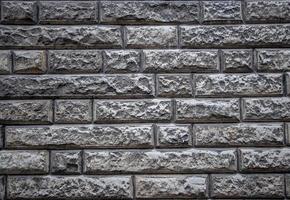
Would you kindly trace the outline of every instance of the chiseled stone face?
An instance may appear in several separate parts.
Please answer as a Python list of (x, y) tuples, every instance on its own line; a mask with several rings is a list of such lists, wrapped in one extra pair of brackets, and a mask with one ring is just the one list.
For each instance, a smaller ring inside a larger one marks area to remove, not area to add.
[(8, 50), (0, 50), (0, 74), (9, 74), (11, 72), (12, 60), (11, 52)]
[(41, 199), (50, 199), (54, 198), (67, 199), (73, 198), (82, 199), (98, 198), (103, 199), (132, 199), (132, 185), (130, 176), (62, 176), (9, 176), (7, 183), (7, 197), (10, 199), (30, 199), (34, 198)]
[(81, 151), (77, 150), (75, 151), (52, 151), (51, 154), (51, 170), (53, 174), (79, 174), (82, 172), (81, 163)]
[(252, 66), (252, 50), (242, 49), (233, 49), (229, 50), (222, 50), (222, 56), (221, 60), (222, 60), (221, 64), (224, 72), (251, 72), (253, 71)]

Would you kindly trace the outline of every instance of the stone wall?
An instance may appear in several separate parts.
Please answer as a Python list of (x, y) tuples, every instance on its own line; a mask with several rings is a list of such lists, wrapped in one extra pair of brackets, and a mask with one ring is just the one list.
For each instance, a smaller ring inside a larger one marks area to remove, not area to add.
[(290, 0), (199, 1), (139, 1), (1, 1), (0, 52), (0, 199), (69, 199), (221, 199), (290, 199), (290, 96)]

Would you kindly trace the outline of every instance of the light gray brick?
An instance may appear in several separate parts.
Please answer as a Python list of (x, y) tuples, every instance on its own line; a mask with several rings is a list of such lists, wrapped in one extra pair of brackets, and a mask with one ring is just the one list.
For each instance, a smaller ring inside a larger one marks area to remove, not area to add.
[(0, 74), (7, 74), (11, 73), (12, 61), (12, 59), (11, 52), (7, 50), (0, 50)]
[(5, 196), (5, 186), (4, 177), (2, 176), (0, 176), (0, 200), (4, 200)]
[(231, 50), (222, 50), (222, 56), (221, 60), (222, 60), (221, 64), (222, 66), (223, 72), (251, 72), (253, 71), (252, 64), (252, 50), (242, 49), (237, 49), (239, 50), (233, 49), (229, 49)]
[(82, 159), (81, 156), (82, 156), (81, 151), (77, 150), (73, 151), (52, 151), (51, 154), (51, 170), (53, 174), (81, 174), (82, 170), (81, 165), (82, 161), (80, 160)]

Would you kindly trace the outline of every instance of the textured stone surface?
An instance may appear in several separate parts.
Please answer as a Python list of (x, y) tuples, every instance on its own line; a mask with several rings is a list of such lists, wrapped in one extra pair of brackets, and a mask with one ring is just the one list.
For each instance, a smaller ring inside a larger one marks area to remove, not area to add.
[(14, 66), (13, 67), (14, 73), (27, 74), (31, 73), (32, 74), (37, 74), (46, 72), (47, 68), (46, 63), (46, 56), (45, 51), (39, 51), (33, 50), (35, 51), (14, 51), (13, 54), (13, 62)]
[(77, 150), (78, 151), (52, 151), (51, 154), (51, 170), (53, 174), (80, 174), (82, 170), (81, 165), (81, 151)]
[(105, 51), (104, 52), (104, 71), (108, 73), (112, 73), (135, 72), (139, 72), (140, 70), (141, 60), (140, 53), (139, 51), (131, 50), (117, 50), (113, 51), (111, 50), (107, 50)]
[(0, 151), (0, 174), (41, 174), (48, 173), (49, 160), (49, 156), (48, 151), (17, 151), (7, 150), (4, 150)]
[(48, 100), (1, 100), (0, 103), (0, 123), (7, 124), (35, 124), (42, 123), (40, 124), (48, 123), (52, 122), (52, 102)]
[(231, 172), (236, 171), (236, 154), (234, 150), (213, 150), (191, 149), (186, 150), (158, 151), (154, 150), (148, 151), (98, 151), (88, 150), (84, 151), (84, 172), (90, 174), (100, 174), (123, 173), (179, 173), (222, 172)]
[(181, 122), (235, 122), (239, 121), (240, 116), (239, 111), (239, 103), (238, 99), (176, 99), (176, 121)]
[(7, 48), (11, 47), (26, 48), (68, 48), (72, 47), (97, 48), (102, 48), (106, 47), (115, 48), (120, 48), (122, 45), (121, 35), (121, 31), (119, 26), (0, 26), (0, 45)]
[(195, 134), (195, 145), (201, 147), (214, 147), (243, 146), (280, 146), (284, 144), (284, 129), (282, 123), (265, 124), (245, 123), (239, 124), (218, 124), (194, 125), (193, 131)]
[(165, 48), (176, 47), (177, 45), (177, 31), (175, 26), (129, 26), (125, 28), (126, 36), (126, 46), (129, 48)]
[(96, 21), (96, 16), (98, 16), (97, 10), (96, 7), (97, 6), (96, 2), (82, 1), (78, 1), (74, 2), (70, 1), (41, 1), (39, 5), (39, 15), (40, 23), (57, 24), (75, 24), (79, 23), (82, 24), (91, 23), (95, 21)]
[(157, 95), (161, 97), (188, 97), (192, 96), (192, 79), (190, 74), (174, 74), (170, 75), (166, 74), (161, 74), (163, 75), (157, 75)]
[(34, 126), (14, 127), (10, 126), (6, 127), (5, 134), (6, 146), (9, 148), (113, 148), (147, 148), (153, 146), (153, 129), (151, 125), (140, 125), (135, 125), (64, 125), (44, 126), (32, 127)]
[(144, 50), (144, 57), (145, 61), (144, 66), (144, 72), (168, 72), (166, 73), (175, 72), (218, 72), (219, 68), (218, 56), (218, 52), (215, 50)]
[(192, 133), (190, 125), (158, 125), (157, 128), (157, 146), (162, 147), (188, 147), (192, 145)]
[(204, 175), (183, 175), (185, 176), (179, 175), (153, 175), (149, 176), (136, 176), (136, 197), (139, 198), (150, 198), (148, 199), (157, 198), (202, 198), (207, 196), (207, 177)]
[(49, 51), (48, 55), (49, 55), (48, 59), (49, 71), (52, 73), (97, 73), (101, 71), (102, 67), (102, 56), (101, 51), (93, 50), (55, 50), (53, 51)]
[(232, 47), (236, 48), (241, 47), (274, 47), (289, 46), (290, 42), (290, 25), (232, 25), (226, 26), (222, 25), (210, 26), (192, 26), (188, 25), (186, 26), (181, 26), (181, 34), (180, 38), (182, 47), (191, 48), (213, 48)]
[(4, 200), (5, 194), (5, 186), (4, 177), (2, 176), (0, 176), (0, 200)]
[(283, 93), (283, 78), (282, 74), (200, 74), (195, 76), (195, 92), (196, 96), (209, 97), (222, 97), (245, 96), (281, 96)]
[(91, 100), (56, 100), (55, 103), (54, 121), (57, 123), (90, 123), (92, 120), (92, 104)]
[(171, 100), (163, 99), (155, 99), (151, 100), (94, 100), (94, 121), (99, 123), (103, 123), (105, 122), (109, 123), (116, 122), (153, 122), (151, 121), (159, 122), (163, 122), (170, 121), (172, 117), (172, 104)]
[(251, 72), (253, 71), (252, 66), (252, 50), (243, 49), (235, 50), (237, 49), (232, 49), (230, 50), (222, 50), (222, 54), (221, 63), (223, 70), (223, 72)]
[(198, 2), (161, 2), (155, 1), (149, 2), (130, 2), (126, 1), (122, 2), (105, 1), (101, 3), (101, 22), (112, 23), (157, 23), (180, 22), (193, 22), (197, 23), (199, 19), (199, 7)]
[(290, 197), (290, 175), (289, 174), (285, 176), (286, 182), (286, 193), (287, 197)]
[(49, 98), (54, 97), (88, 97), (129, 97), (144, 97), (153, 96), (154, 90), (154, 83), (152, 75), (138, 74), (125, 74), (121, 75), (53, 75), (31, 76), (4, 76), (0, 77), (0, 97), (47, 97)]
[(284, 183), (283, 175), (275, 174), (249, 174), (245, 175), (239, 174), (235, 174), (231, 175), (212, 175), (212, 183), (211, 196), (215, 198), (280, 198), (284, 197), (284, 192), (283, 181)]
[(274, 149), (268, 148), (266, 149), (241, 149), (240, 152), (241, 156), (241, 160), (240, 164), (241, 166), (241, 170), (247, 172), (267, 172), (271, 171), (276, 172), (289, 172), (290, 168), (290, 148), (279, 148)]
[(11, 71), (12, 61), (11, 52), (7, 50), (0, 50), (0, 74), (9, 74)]
[(10, 199), (50, 199), (54, 198), (61, 199), (88, 199), (92, 198), (105, 199), (127, 199), (132, 198), (132, 185), (130, 176), (104, 176), (100, 177), (96, 176), (36, 176), (30, 177), (24, 176), (20, 177), (14, 176), (9, 176), (7, 183), (7, 197)]

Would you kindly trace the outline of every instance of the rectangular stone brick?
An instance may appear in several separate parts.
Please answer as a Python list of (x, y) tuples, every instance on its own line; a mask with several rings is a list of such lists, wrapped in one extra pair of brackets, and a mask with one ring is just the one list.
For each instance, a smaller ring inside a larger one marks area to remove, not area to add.
[(240, 169), (245, 172), (289, 172), (290, 168), (290, 148), (278, 148), (274, 149), (272, 148), (269, 148), (265, 149), (240, 149), (240, 157), (241, 161), (240, 164), (241, 168)]
[(48, 173), (49, 161), (49, 155), (48, 151), (25, 151), (7, 150), (4, 150), (0, 151), (0, 174), (43, 174)]
[(5, 140), (6, 148), (15, 148), (19, 149), (30, 148), (47, 148), (51, 149), (56, 148), (63, 148), (67, 149), (76, 148), (147, 148), (152, 147), (154, 143), (153, 130), (152, 125), (141, 125), (135, 124), (137, 125), (64, 125), (42, 126), (6, 126), (5, 131)]
[(252, 54), (252, 50), (244, 49), (237, 49), (239, 50), (233, 49), (229, 49), (231, 50), (222, 50), (221, 61), (223, 72), (232, 72), (236, 73), (243, 72), (252, 72), (253, 70), (252, 64), (253, 66), (252, 59), (253, 61)]
[(134, 23), (132, 24), (147, 23), (167, 23), (171, 22), (188, 23), (197, 23), (199, 19), (199, 6), (198, 2), (164, 2), (159, 1), (145, 2), (138, 2), (134, 1), (124, 2), (103, 1), (101, 4), (101, 22), (110, 23), (116, 23), (127, 24)]
[(0, 200), (4, 200), (5, 196), (5, 182), (3, 181), (5, 181), (3, 176), (0, 176)]
[(106, 47), (115, 48), (121, 48), (122, 46), (121, 31), (119, 26), (101, 26), (95, 25), (97, 26), (0, 26), (0, 44), (2, 48), (42, 48), (40, 49), (47, 48), (102, 48)]
[(81, 174), (82, 170), (82, 153), (80, 150), (76, 150), (74, 151), (52, 151), (51, 154), (51, 172), (54, 174)]
[(180, 38), (181, 42), (181, 47), (186, 48), (239, 48), (248, 47), (246, 48), (255, 47), (270, 47), (272, 48), (276, 46), (278, 47), (289, 46), (290, 42), (290, 37), (288, 33), (290, 30), (290, 25), (274, 24), (276, 25), (230, 25), (226, 26), (222, 25), (217, 25), (213, 26), (209, 25), (201, 25), (195, 26), (191, 25), (181, 26), (181, 34)]
[(132, 182), (130, 176), (61, 176), (9, 176), (7, 183), (7, 197), (10, 199), (82, 199), (82, 200), (95, 198), (100, 199), (131, 199), (133, 195), (132, 192)]
[(275, 174), (232, 174), (228, 175), (212, 175), (212, 182), (211, 197), (218, 198), (272, 198), (270, 199), (277, 198), (284, 198), (284, 180), (283, 175)]
[(74, 73), (99, 73), (102, 69), (102, 55), (101, 51), (93, 50), (56, 50), (52, 51), (49, 51), (48, 56), (49, 73), (65, 73), (69, 74)]
[(52, 122), (52, 102), (48, 100), (1, 100), (0, 103), (0, 122), (3, 124), (44, 124)]
[(0, 50), (0, 74), (7, 74), (11, 73), (12, 63), (12, 59), (11, 52), (8, 50)]
[(144, 64), (143, 68), (144, 72), (164, 72), (168, 73), (191, 72), (219, 72), (218, 50), (144, 50)]
[(239, 99), (176, 99), (176, 121), (181, 122), (235, 122), (239, 121), (240, 117), (239, 108)]
[[(4, 139), (4, 133), (3, 128), (0, 124), (0, 150), (3, 148), (4, 144), (3, 145)], [(0, 196), (1, 196), (1, 195), (0, 194)], [(1, 200), (1, 197), (0, 199)]]
[(45, 24), (83, 24), (92, 23), (97, 21), (96, 16), (98, 16), (97, 9), (97, 3), (92, 1), (93, 2), (85, 1), (41, 1), (39, 4), (39, 17), (40, 23)]
[(129, 26), (125, 28), (126, 36), (126, 46), (129, 48), (167, 48), (176, 47), (177, 45), (177, 28), (174, 26)]
[(145, 175), (143, 176), (136, 176), (136, 197), (139, 198), (153, 199), (168, 198), (183, 198), (187, 199), (198, 198), (202, 198), (207, 197), (207, 175)]
[(224, 172), (232, 172), (236, 171), (236, 151), (231, 149), (220, 150), (190, 149), (185, 150), (159, 151), (155, 150), (145, 151), (104, 151), (84, 150), (84, 172), (88, 174), (101, 174), (124, 173), (197, 173)]
[(100, 74), (96, 75), (52, 75), (30, 76), (0, 76), (0, 97), (16, 98), (23, 97), (41, 97), (39, 98), (48, 97), (46, 98), (57, 97), (89, 98), (91, 97), (104, 98), (116, 97), (121, 98), (128, 97), (133, 98), (150, 97), (154, 95), (154, 82), (153, 75), (147, 74), (124, 74), (112, 75), (114, 74), (107, 75)]
[(282, 123), (261, 124), (251, 123), (242, 123), (240, 124), (198, 124), (194, 125), (193, 131), (195, 135), (195, 145), (199, 147), (227, 147), (250, 146), (254, 147), (259, 146), (282, 146), (284, 143), (284, 129)]
[(288, 174), (285, 176), (286, 182), (286, 196), (289, 197), (290, 197), (290, 174)]
[(167, 99), (152, 99), (148, 100), (94, 100), (94, 121), (98, 123), (106, 123), (104, 122), (111, 123), (115, 122), (122, 123), (127, 122), (131, 123), (136, 122), (166, 122), (172, 120), (172, 104), (171, 100)]
[(194, 75), (195, 83), (195, 95), (201, 97), (229, 97), (252, 96), (283, 96), (283, 74), (198, 74)]

